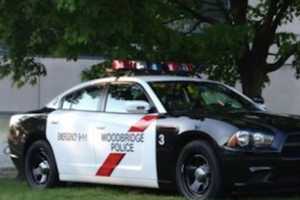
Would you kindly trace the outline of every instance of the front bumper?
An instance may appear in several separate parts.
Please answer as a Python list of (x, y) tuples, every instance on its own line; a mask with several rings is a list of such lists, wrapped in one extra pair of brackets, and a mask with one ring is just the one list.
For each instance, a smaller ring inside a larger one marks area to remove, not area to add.
[(226, 185), (235, 186), (267, 185), (274, 186), (274, 185), (290, 187), (291, 186), (300, 186), (300, 158), (284, 158), (279, 152), (261, 153), (237, 152), (226, 150), (222, 154), (224, 179)]

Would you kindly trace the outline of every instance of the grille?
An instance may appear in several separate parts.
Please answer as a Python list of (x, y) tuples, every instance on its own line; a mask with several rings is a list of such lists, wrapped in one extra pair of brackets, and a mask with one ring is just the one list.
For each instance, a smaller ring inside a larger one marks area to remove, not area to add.
[(283, 148), (282, 153), (283, 157), (290, 158), (300, 158), (300, 134), (294, 134), (296, 135), (292, 135), (288, 136), (288, 137)]

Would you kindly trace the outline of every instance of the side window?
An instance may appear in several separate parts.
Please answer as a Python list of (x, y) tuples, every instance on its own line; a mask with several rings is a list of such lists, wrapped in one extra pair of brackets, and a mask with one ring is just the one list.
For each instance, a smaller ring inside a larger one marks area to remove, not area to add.
[(223, 88), (216, 86), (215, 85), (213, 89), (210, 87), (204, 86), (200, 89), (202, 89), (202, 93), (201, 96), (204, 101), (206, 105), (212, 105), (217, 104), (231, 108), (240, 109), (243, 107), (241, 103), (236, 99), (234, 97), (230, 96), (230, 93)]
[(167, 84), (158, 84), (160, 83), (152, 85), (152, 86), (154, 90), (157, 94), (161, 94), (160, 96), (160, 100), (166, 108), (168, 110), (186, 110), (187, 107), (191, 107), (191, 102), (187, 91), (184, 84), (173, 83)]
[(75, 110), (90, 111), (99, 111), (99, 106), (102, 101), (101, 97), (102, 98), (101, 94), (103, 90), (103, 86), (92, 86), (94, 87), (89, 87), (75, 92), (67, 96), (66, 97), (63, 101), (62, 106), (63, 109)]
[(114, 84), (109, 87), (109, 91), (108, 95), (106, 108), (106, 112), (124, 113), (128, 113), (126, 109), (126, 105), (128, 102), (137, 101), (143, 101), (148, 103), (151, 105), (150, 101), (148, 99), (143, 89), (139, 84), (133, 83), (127, 83), (125, 84)]

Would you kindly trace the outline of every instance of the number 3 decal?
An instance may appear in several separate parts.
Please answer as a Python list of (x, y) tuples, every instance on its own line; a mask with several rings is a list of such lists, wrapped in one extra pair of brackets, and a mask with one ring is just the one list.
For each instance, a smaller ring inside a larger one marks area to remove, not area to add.
[(158, 137), (158, 141), (159, 145), (163, 146), (165, 143), (165, 136), (162, 134), (161, 133)]

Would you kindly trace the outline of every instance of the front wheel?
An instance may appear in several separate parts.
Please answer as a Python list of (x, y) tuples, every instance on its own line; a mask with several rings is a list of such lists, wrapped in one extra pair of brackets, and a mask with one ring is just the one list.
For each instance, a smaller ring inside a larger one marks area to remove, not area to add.
[(210, 144), (204, 141), (193, 141), (195, 142), (188, 143), (182, 150), (179, 156), (176, 167), (176, 178), (177, 186), (179, 190), (187, 199), (192, 200), (200, 200), (213, 199), (221, 196), (222, 192), (222, 179), (220, 167), (219, 162)]
[(40, 141), (34, 142), (29, 148), (25, 156), (25, 175), (27, 183), (33, 188), (41, 189), (53, 187), (58, 181), (58, 175), (54, 157), (51, 149), (49, 144), (45, 141)]

